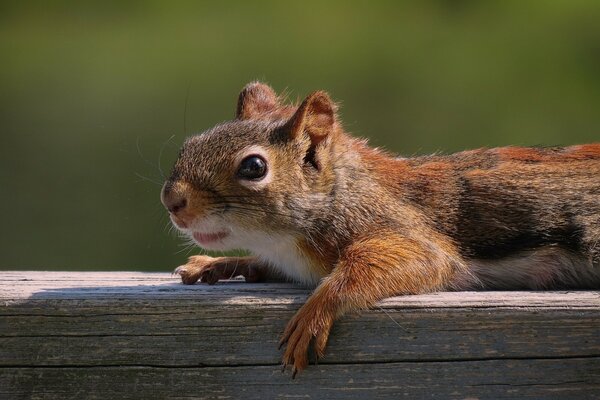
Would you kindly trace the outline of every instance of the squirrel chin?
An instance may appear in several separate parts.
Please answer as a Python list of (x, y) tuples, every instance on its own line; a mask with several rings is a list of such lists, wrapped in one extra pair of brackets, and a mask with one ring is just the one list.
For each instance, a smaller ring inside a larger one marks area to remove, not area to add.
[(197, 232), (193, 232), (192, 236), (199, 245), (204, 248), (209, 248), (210, 246), (222, 244), (224, 239), (229, 236), (229, 232), (223, 231), (207, 233), (200, 232), (196, 231)]

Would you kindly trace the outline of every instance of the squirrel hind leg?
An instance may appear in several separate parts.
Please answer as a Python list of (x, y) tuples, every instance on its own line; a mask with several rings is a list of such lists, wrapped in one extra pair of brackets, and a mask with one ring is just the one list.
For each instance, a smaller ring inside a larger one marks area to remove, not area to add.
[(504, 258), (491, 260), (474, 259), (469, 261), (469, 270), (481, 283), (484, 289), (514, 290), (519, 289), (539, 290), (550, 289), (581, 288), (600, 288), (600, 266), (597, 262), (593, 263), (592, 259), (557, 246), (547, 246), (522, 252)]

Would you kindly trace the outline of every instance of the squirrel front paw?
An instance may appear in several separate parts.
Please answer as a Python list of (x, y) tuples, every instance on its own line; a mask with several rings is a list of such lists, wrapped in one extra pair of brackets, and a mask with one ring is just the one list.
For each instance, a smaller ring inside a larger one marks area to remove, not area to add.
[(280, 348), (284, 345), (286, 345), (282, 363), (282, 372), (284, 372), (288, 365), (292, 365), (292, 378), (295, 378), (296, 374), (306, 368), (308, 364), (308, 351), (310, 343), (314, 338), (314, 348), (317, 360), (323, 357), (330, 331), (333, 324), (333, 318), (327, 313), (323, 313), (322, 309), (306, 303), (288, 323), (284, 333), (280, 341)]
[(264, 280), (265, 274), (265, 267), (258, 264), (250, 258), (244, 257), (221, 257), (215, 258), (208, 256), (201, 255), (190, 257), (187, 263), (178, 267), (174, 270), (174, 274), (180, 275), (184, 284), (195, 284), (198, 280), (212, 285), (221, 280), (231, 279), (237, 276), (244, 276), (247, 282), (258, 282)]
[(195, 283), (199, 280), (210, 284), (215, 284), (220, 279), (226, 279), (220, 269), (224, 269), (223, 266), (217, 263), (218, 259), (207, 256), (202, 255), (198, 256), (190, 256), (187, 263), (176, 268), (173, 272), (181, 277), (183, 283), (190, 285)]

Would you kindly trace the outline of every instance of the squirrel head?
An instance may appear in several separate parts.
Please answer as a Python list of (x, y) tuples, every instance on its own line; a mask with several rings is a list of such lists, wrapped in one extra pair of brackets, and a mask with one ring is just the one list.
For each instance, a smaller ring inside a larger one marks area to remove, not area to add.
[(202, 247), (211, 250), (250, 249), (258, 234), (268, 239), (284, 234), (301, 236), (311, 226), (311, 221), (327, 210), (335, 184), (335, 146), (343, 134), (336, 114), (337, 108), (326, 92), (318, 91), (308, 95), (300, 105), (285, 105), (268, 85), (256, 81), (245, 86), (239, 95), (235, 119), (218, 125), (185, 141), (169, 178), (163, 186), (161, 199), (176, 227)]

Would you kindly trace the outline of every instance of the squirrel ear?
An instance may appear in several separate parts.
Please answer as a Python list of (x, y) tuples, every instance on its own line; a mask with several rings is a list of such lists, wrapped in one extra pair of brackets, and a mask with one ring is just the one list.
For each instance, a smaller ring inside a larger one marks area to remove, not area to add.
[(236, 118), (240, 120), (252, 119), (269, 112), (272, 111), (278, 107), (278, 101), (277, 96), (271, 87), (261, 82), (251, 82), (245, 86), (239, 94), (236, 113)]
[(290, 126), (290, 131), (292, 138), (297, 138), (304, 132), (308, 133), (313, 147), (320, 143), (332, 131), (336, 122), (336, 106), (325, 91), (317, 91), (312, 93), (305, 99), (289, 122)]

